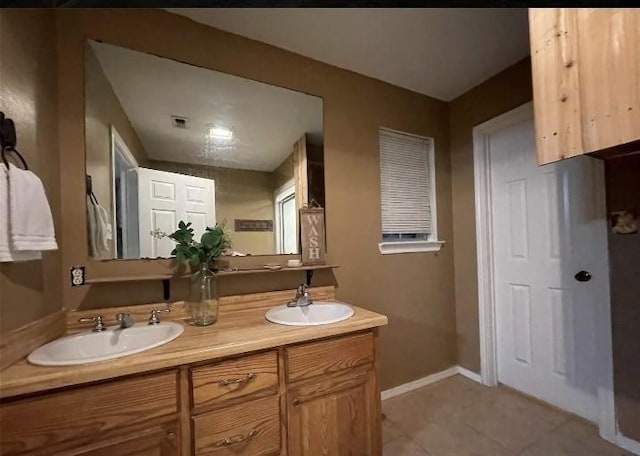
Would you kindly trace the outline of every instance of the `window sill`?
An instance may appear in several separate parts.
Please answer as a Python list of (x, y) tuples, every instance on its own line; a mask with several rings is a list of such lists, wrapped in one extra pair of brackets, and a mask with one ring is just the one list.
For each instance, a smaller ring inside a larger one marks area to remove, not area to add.
[(416, 253), (423, 252), (436, 252), (440, 251), (441, 247), (445, 242), (443, 241), (403, 241), (399, 242), (383, 242), (379, 243), (379, 247), (380, 253), (384, 255), (389, 254)]

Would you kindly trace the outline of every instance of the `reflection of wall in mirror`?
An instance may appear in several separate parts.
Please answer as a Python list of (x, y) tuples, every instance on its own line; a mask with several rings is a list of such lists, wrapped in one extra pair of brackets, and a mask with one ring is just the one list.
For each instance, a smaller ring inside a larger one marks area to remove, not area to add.
[[(86, 153), (86, 173), (92, 176), (92, 184), (93, 190), (99, 202), (107, 211), (109, 220), (113, 219), (112, 208), (111, 161), (111, 138), (110, 127), (114, 126), (141, 167), (147, 163), (147, 155), (141, 143), (90, 46), (87, 44), (85, 63), (85, 90), (86, 96), (85, 119)], [(112, 240), (111, 245), (111, 253), (101, 258), (115, 258), (114, 244)], [(115, 231), (116, 227), (112, 227), (115, 240)]]
[(293, 152), (273, 171), (274, 184), (274, 188), (277, 189), (281, 187), (286, 183), (294, 178)]
[(233, 250), (240, 253), (255, 255), (266, 255), (275, 253), (275, 241), (273, 232), (234, 232), (234, 219), (274, 220), (274, 204), (273, 200), (274, 182), (273, 173), (249, 170), (234, 169), (173, 162), (157, 161), (151, 161), (149, 166), (155, 169), (213, 179), (216, 187), (216, 219), (220, 222), (226, 220), (226, 230), (230, 232)]

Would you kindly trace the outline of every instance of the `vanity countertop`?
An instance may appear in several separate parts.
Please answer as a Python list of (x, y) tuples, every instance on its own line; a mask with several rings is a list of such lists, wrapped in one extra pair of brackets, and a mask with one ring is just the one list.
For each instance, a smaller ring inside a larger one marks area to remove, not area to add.
[(45, 367), (32, 365), (23, 360), (0, 372), (0, 398), (6, 398), (109, 379), (227, 357), (297, 343), (344, 334), (386, 325), (388, 317), (368, 310), (353, 306), (355, 313), (350, 319), (334, 324), (315, 326), (284, 326), (268, 322), (265, 318), (265, 309), (240, 310), (226, 314), (215, 324), (207, 327), (196, 327), (183, 323), (185, 327), (184, 333), (175, 340), (162, 346), (137, 354), (109, 361), (77, 366), (55, 367)]

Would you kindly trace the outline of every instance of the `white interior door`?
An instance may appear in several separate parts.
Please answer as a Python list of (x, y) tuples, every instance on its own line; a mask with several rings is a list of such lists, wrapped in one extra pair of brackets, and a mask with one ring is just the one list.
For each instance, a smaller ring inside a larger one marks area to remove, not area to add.
[[(598, 422), (598, 383), (602, 376), (601, 370), (607, 368), (606, 355), (599, 351), (598, 336), (598, 321), (608, 321), (608, 273), (606, 255), (606, 215), (602, 188), (603, 164), (589, 157), (579, 157), (544, 166), (537, 166), (533, 119), (504, 128), (488, 136), (491, 178), (494, 280), (498, 373), (500, 382), (591, 420)], [(587, 271), (592, 275), (590, 281), (580, 282), (574, 276), (580, 271)]]
[(139, 199), (140, 253), (142, 258), (169, 257), (174, 247), (174, 242), (167, 238), (157, 238), (150, 233), (156, 230), (169, 234), (176, 230), (179, 221), (191, 222), (194, 230), (194, 235), (198, 240), (207, 227), (212, 227), (216, 224), (215, 211), (215, 188), (213, 180), (175, 173), (167, 172), (144, 168), (138, 168)]
[(297, 218), (298, 212), (296, 201), (295, 185), (293, 180), (280, 187), (275, 193), (275, 222), (276, 254), (294, 254), (298, 252)]
[(283, 240), (283, 252), (281, 253), (290, 254), (297, 253), (298, 250), (297, 245), (297, 210), (295, 193), (288, 198), (284, 199), (281, 206), (282, 212)]

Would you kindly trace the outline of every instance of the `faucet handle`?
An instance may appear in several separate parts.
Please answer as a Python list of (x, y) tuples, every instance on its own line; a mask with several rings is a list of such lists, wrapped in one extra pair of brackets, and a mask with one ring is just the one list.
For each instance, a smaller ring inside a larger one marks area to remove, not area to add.
[(107, 328), (103, 321), (103, 317), (101, 315), (97, 315), (95, 316), (79, 318), (78, 322), (84, 323), (82, 322), (94, 322), (95, 324), (93, 329), (91, 330), (94, 332), (101, 332), (107, 329)]
[(154, 325), (160, 323), (159, 314), (162, 313), (167, 313), (171, 311), (171, 309), (170, 308), (162, 309), (157, 309), (153, 308), (152, 310), (151, 308), (151, 314), (149, 318), (148, 323), (150, 325)]

